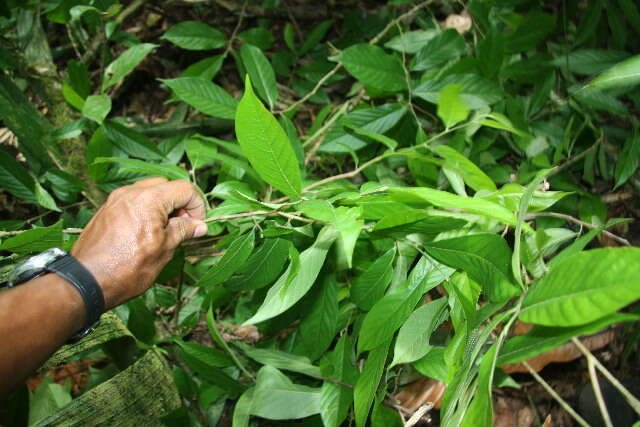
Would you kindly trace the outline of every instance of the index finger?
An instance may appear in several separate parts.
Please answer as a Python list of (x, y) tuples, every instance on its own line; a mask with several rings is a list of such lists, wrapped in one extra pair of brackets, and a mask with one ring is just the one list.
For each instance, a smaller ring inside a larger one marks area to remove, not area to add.
[(155, 187), (155, 195), (164, 208), (166, 216), (182, 208), (191, 218), (199, 220), (204, 220), (205, 216), (205, 208), (204, 201), (194, 185), (184, 180), (177, 180), (160, 184)]

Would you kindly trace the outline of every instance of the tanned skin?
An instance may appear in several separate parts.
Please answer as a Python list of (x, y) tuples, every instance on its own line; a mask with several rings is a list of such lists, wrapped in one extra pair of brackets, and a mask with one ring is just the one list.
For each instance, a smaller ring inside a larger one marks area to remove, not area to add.
[[(186, 181), (168, 181), (162, 178), (149, 178), (114, 191), (84, 229), (71, 252), (94, 276), (102, 289), (107, 311), (145, 292), (152, 284), (163, 267), (171, 258), (175, 249), (185, 240), (206, 234), (204, 202), (194, 187)], [(40, 366), (60, 347), (85, 326), (85, 308), (79, 292), (67, 281), (54, 274), (47, 274), (16, 287), (0, 292), (0, 397), (4, 396)]]

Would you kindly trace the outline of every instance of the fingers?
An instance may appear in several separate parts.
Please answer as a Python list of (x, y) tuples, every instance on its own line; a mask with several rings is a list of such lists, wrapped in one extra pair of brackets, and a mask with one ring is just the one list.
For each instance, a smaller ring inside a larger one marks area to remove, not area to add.
[(155, 195), (164, 208), (166, 216), (178, 210), (182, 213), (186, 213), (190, 218), (198, 220), (204, 220), (205, 216), (205, 210), (204, 201), (193, 185), (186, 181), (182, 180), (177, 180), (160, 184), (155, 187), (156, 191)]
[(181, 217), (173, 217), (169, 219), (167, 227), (166, 243), (169, 249), (172, 250), (176, 248), (185, 240), (205, 235), (207, 232), (207, 226), (203, 221), (183, 216)]

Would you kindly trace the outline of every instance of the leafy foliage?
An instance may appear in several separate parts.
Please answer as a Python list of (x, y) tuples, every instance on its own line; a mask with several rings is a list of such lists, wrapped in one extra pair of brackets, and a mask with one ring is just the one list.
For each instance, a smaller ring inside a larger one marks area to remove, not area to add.
[[(165, 356), (174, 381), (184, 405), (163, 419), (169, 425), (215, 425), (223, 412), (232, 410), (233, 425), (281, 425), (287, 420), (308, 419), (311, 425), (392, 425), (399, 422), (388, 397), (407, 378), (424, 375), (447, 383), (441, 408), (442, 425), (493, 425), (492, 388), (498, 384), (501, 365), (521, 362), (579, 336), (637, 320), (637, 314), (619, 312), (639, 300), (640, 252), (607, 230), (625, 223), (601, 196), (616, 189), (636, 201), (640, 189), (638, 111), (640, 107), (639, 10), (633, 1), (598, 2), (540, 5), (535, 2), (387, 2), (367, 14), (359, 9), (318, 16), (308, 28), (300, 28), (292, 10), (283, 23), (273, 19), (279, 0), (237, 9), (231, 28), (200, 6), (193, 6), (192, 20), (177, 22), (170, 12), (159, 18), (165, 25), (140, 38), (122, 23), (132, 10), (113, 0), (82, 3), (55, 1), (0, 4), (0, 119), (18, 142), (0, 146), (0, 185), (6, 196), (25, 203), (34, 218), (0, 222), (1, 274), (23, 256), (52, 247), (70, 248), (105, 194), (148, 175), (188, 180), (198, 187), (207, 202), (208, 237), (182, 245), (147, 294), (115, 309), (141, 347)], [(33, 394), (29, 420), (35, 421), (70, 403), (69, 389), (46, 380)], [(523, 336), (507, 336), (517, 319), (536, 325)], [(137, 112), (130, 97), (141, 82), (145, 109)], [(452, 28), (446, 15), (458, 11), (463, 26)], [(145, 110), (161, 106), (170, 103), (151, 121)], [(123, 355), (104, 347), (116, 362)], [(105, 358), (100, 348), (86, 357)]]

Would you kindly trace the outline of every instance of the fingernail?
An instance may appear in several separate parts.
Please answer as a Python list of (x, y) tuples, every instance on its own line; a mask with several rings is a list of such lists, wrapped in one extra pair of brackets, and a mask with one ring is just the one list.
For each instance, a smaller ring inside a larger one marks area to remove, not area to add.
[(193, 236), (195, 238), (203, 236), (207, 234), (208, 230), (207, 224), (203, 223), (201, 224), (200, 224), (195, 228)]

